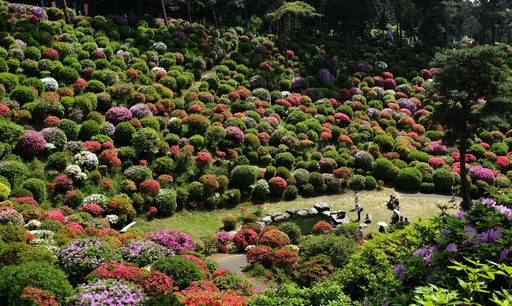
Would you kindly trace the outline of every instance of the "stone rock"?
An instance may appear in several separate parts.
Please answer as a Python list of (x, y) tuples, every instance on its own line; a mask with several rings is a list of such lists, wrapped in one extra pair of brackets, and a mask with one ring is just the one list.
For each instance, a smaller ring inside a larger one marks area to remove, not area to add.
[(282, 213), (281, 212), (278, 212), (271, 214), (272, 219), (274, 219), (278, 216), (282, 215)]
[(330, 208), (329, 204), (325, 203), (316, 203), (314, 206), (314, 208), (318, 210), (320, 212), (328, 210), (330, 210)]
[(270, 224), (271, 222), (272, 224), (272, 217), (270, 216), (266, 216), (262, 218), (262, 222), (266, 225)]
[(285, 219), (286, 220), (291, 218), (295, 216), (290, 214), (290, 213), (287, 212), (283, 214), (283, 216)]
[(295, 208), (291, 209), (288, 209), (286, 212), (293, 216), (295, 216), (299, 210)]
[(283, 221), (285, 220), (285, 216), (283, 215), (280, 215), (276, 216), (273, 220), (276, 222)]
[(308, 211), (304, 210), (299, 210), (297, 213), (298, 216), (304, 217), (308, 215)]
[(330, 211), (324, 211), (323, 210), (322, 215), (326, 217), (330, 217), (331, 215)]
[(318, 214), (318, 210), (314, 208), (311, 208), (307, 210), (308, 215), (316, 215)]

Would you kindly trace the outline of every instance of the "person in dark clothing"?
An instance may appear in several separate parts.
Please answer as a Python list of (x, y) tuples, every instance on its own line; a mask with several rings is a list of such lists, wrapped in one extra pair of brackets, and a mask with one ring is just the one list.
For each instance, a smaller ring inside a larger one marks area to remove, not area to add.
[(385, 234), (386, 232), (384, 226), (380, 225), (382, 226), (380, 226), (378, 232), (379, 230), (379, 233)]

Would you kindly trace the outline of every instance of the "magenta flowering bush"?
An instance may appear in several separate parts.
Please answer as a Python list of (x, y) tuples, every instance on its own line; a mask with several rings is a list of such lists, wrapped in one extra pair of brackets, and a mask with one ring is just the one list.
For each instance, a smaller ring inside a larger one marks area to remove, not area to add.
[(493, 170), (479, 166), (471, 166), (469, 170), (469, 174), (474, 181), (478, 180), (482, 180), (488, 183), (489, 184), (493, 184), (495, 179), (495, 174)]
[(212, 158), (210, 153), (206, 152), (199, 152), (197, 156), (196, 157), (196, 166), (201, 169), (206, 167), (212, 162)]
[(106, 112), (105, 118), (107, 121), (115, 125), (119, 124), (117, 123), (128, 121), (132, 119), (132, 114), (130, 110), (124, 107), (113, 107)]
[(31, 156), (39, 155), (41, 153), (45, 150), (46, 141), (41, 133), (36, 131), (31, 130), (29, 131), (25, 131), (23, 135), (19, 139), (17, 143), (17, 148), (21, 154)]
[(70, 282), (76, 284), (82, 282), (86, 276), (96, 268), (106, 263), (113, 262), (121, 262), (122, 258), (121, 254), (117, 248), (104, 241), (99, 240), (96, 238), (87, 238), (74, 241), (63, 247), (57, 254), (58, 261), (61, 268), (69, 277)]
[(226, 137), (237, 141), (240, 143), (244, 143), (244, 132), (239, 128), (235, 126), (229, 126), (225, 129), (226, 133)]
[(143, 237), (151, 240), (161, 245), (169, 248), (169, 249), (177, 254), (189, 250), (194, 250), (195, 244), (190, 235), (185, 233), (174, 230), (161, 230), (163, 231), (152, 232), (144, 235)]
[(121, 250), (123, 257), (126, 261), (134, 263), (140, 267), (144, 267), (149, 265), (155, 261), (161, 258), (168, 256), (175, 256), (174, 252), (169, 248), (165, 246), (159, 244), (151, 240), (134, 240), (136, 239), (127, 241), (123, 244)]
[(83, 284), (75, 290), (69, 301), (69, 306), (83, 306), (98, 305), (107, 306), (122, 305), (131, 306), (144, 305), (146, 297), (143, 289), (131, 282), (120, 279), (98, 279), (94, 284)]
[(215, 236), (216, 236), (217, 245), (220, 246), (226, 245), (233, 241), (234, 236), (233, 234), (229, 232), (221, 231), (222, 232), (217, 232)]

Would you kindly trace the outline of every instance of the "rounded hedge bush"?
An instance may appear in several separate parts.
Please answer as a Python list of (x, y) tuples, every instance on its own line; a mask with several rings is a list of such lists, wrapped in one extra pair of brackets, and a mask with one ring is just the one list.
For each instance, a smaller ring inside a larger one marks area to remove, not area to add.
[(152, 270), (157, 270), (163, 273), (168, 276), (174, 281), (174, 285), (178, 286), (179, 289), (182, 290), (189, 286), (192, 282), (205, 279), (205, 275), (202, 271), (198, 264), (193, 261), (189, 260), (178, 255), (176, 256), (171, 256), (160, 259), (154, 262), (151, 266)]
[(420, 192), (425, 193), (433, 193), (435, 190), (435, 184), (433, 183), (426, 182), (422, 182), (420, 185)]
[(10, 99), (16, 101), (21, 104), (19, 105), (23, 105), (26, 103), (32, 102), (36, 100), (36, 95), (33, 88), (28, 86), (19, 86), (12, 90), (10, 94)]
[(257, 177), (257, 171), (254, 167), (247, 165), (238, 165), (232, 170), (231, 174), (231, 178), (230, 182), (232, 187), (237, 188), (242, 190), (247, 189), (252, 185), (253, 185)]
[(452, 172), (447, 169), (443, 168), (438, 168), (440, 169), (435, 170), (433, 174), (433, 181), (435, 186), (435, 190), (439, 192), (449, 192), (451, 189), (451, 185), (452, 187), (455, 183), (455, 178)]
[(278, 229), (283, 232), (287, 234), (290, 240), (290, 244), (298, 245), (300, 242), (302, 236), (301, 229), (296, 223), (290, 222), (285, 222), (278, 225)]
[(395, 165), (388, 159), (384, 157), (380, 157), (376, 159), (372, 165), (372, 174), (377, 180), (381, 180), (386, 182), (390, 182), (394, 180), (396, 176), (395, 169)]
[(291, 185), (287, 186), (283, 193), (283, 199), (288, 200), (294, 200), (297, 198), (298, 194), (298, 188), (294, 185)]
[(169, 216), (173, 215), (176, 210), (177, 206), (177, 198), (175, 190), (165, 189), (161, 189), (154, 199), (153, 204), (157, 209), (157, 213), (163, 216)]
[(56, 301), (65, 304), (66, 300), (71, 294), (73, 289), (69, 282), (65, 273), (47, 261), (34, 261), (16, 265), (10, 265), (5, 267), (0, 270), (0, 300), (3, 300), (8, 305), (25, 305), (26, 300), (21, 298), (24, 288), (30, 286), (48, 291), (54, 294)]
[(139, 165), (135, 165), (128, 168), (124, 171), (125, 178), (130, 180), (137, 184), (137, 186), (144, 181), (152, 178), (152, 172), (150, 168), (143, 166)]
[(136, 130), (134, 126), (129, 122), (122, 122), (118, 124), (117, 125), (114, 133), (115, 143), (117, 147), (117, 145), (122, 146), (129, 146), (132, 144), (132, 140), (133, 136), (136, 132)]
[(418, 191), (422, 180), (422, 174), (417, 168), (408, 167), (403, 169), (399, 172), (395, 181), (396, 186), (401, 189), (405, 191)]
[(44, 181), (40, 179), (34, 178), (29, 178), (23, 183), (22, 187), (25, 189), (29, 190), (33, 195), (33, 197), (37, 202), (42, 203), (44, 200), (46, 196), (46, 185)]
[(421, 151), (413, 151), (408, 154), (406, 159), (409, 163), (414, 161), (418, 161), (426, 163), (430, 160), (430, 156), (428, 153)]

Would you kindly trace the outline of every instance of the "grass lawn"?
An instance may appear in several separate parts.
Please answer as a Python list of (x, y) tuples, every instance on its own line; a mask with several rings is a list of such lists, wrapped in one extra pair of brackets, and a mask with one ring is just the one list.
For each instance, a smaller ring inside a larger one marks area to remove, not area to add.
[[(360, 191), (359, 196), (359, 202), (364, 209), (361, 216), (362, 220), (367, 212), (373, 216), (373, 222), (364, 230), (365, 234), (369, 232), (377, 232), (378, 228), (376, 224), (379, 220), (389, 224), (392, 213), (385, 204), (390, 195), (395, 195), (400, 201), (402, 214), (413, 222), (421, 218), (427, 219), (440, 215), (440, 210), (436, 207), (436, 203), (452, 205), (448, 202), (451, 196), (441, 195), (431, 195), (403, 194), (389, 188), (384, 188), (379, 191)], [(223, 228), (222, 219), (227, 216), (241, 218), (241, 211), (237, 208), (231, 209), (220, 209), (212, 211), (180, 211), (170, 217), (147, 221), (144, 215), (136, 218), (137, 226), (145, 232), (156, 231), (166, 229), (173, 229), (190, 234), (195, 241), (206, 235), (214, 234)], [(349, 218), (355, 222), (357, 215), (354, 208), (355, 202), (354, 195), (352, 191), (341, 194), (315, 197), (311, 198), (298, 198), (293, 201), (283, 201), (263, 204), (264, 214), (279, 212), (284, 212), (288, 209), (293, 208), (303, 209), (312, 207), (316, 203), (327, 203), (331, 205), (331, 210), (345, 210)], [(456, 209), (452, 208), (447, 211), (451, 214), (456, 213)], [(255, 208), (247, 207), (249, 212), (254, 212)], [(237, 226), (241, 225), (240, 221)]]

